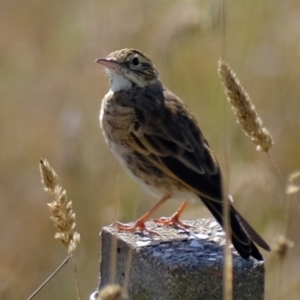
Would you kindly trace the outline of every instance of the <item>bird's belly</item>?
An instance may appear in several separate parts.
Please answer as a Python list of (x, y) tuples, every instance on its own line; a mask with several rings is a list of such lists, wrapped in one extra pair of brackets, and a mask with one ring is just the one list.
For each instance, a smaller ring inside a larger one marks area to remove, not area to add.
[(160, 199), (167, 195), (169, 195), (171, 199), (179, 201), (189, 201), (196, 202), (200, 200), (198, 196), (193, 192), (187, 189), (183, 188), (181, 184), (166, 176), (161, 176), (163, 175), (158, 176), (154, 174), (149, 169), (149, 172), (140, 168), (138, 159), (135, 156), (134, 152), (127, 148), (113, 142), (109, 141), (108, 143), (111, 150), (114, 155), (120, 163), (130, 177), (138, 183), (150, 194), (155, 198)]
[(122, 146), (110, 141), (109, 146), (112, 152), (122, 166), (130, 177), (138, 183), (150, 194), (156, 198), (161, 198), (165, 196), (165, 192), (151, 184), (147, 184), (143, 177), (145, 177), (149, 174), (139, 174), (142, 175), (141, 177), (136, 175), (132, 167), (130, 168), (128, 164), (128, 159), (133, 155), (131, 150), (129, 150)]

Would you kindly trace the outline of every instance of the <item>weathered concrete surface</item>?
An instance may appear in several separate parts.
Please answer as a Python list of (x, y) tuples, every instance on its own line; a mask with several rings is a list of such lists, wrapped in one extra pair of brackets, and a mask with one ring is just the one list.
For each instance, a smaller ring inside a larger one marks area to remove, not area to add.
[[(160, 234), (151, 238), (139, 234), (123, 233), (118, 233), (117, 229), (112, 226), (104, 227), (101, 233), (101, 260), (99, 289), (112, 282), (111, 280), (122, 285), (128, 277), (127, 287), (129, 299), (136, 300), (211, 300), (222, 299), (223, 255), (223, 246), (225, 242), (224, 233), (216, 222), (211, 219), (197, 219), (183, 222), (193, 226), (193, 231), (196, 237), (180, 229), (159, 226), (150, 221), (146, 226)], [(233, 298), (237, 300), (257, 300), (264, 299), (264, 264), (253, 259), (244, 260), (233, 250), (233, 273), (234, 283)], [(115, 271), (115, 278), (111, 277)]]

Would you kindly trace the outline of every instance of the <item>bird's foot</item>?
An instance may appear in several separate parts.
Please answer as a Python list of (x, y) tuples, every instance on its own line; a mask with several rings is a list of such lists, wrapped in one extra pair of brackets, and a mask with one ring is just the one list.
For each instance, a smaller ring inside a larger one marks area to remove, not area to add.
[(190, 229), (194, 227), (182, 222), (179, 220), (180, 214), (177, 212), (176, 212), (170, 217), (162, 217), (158, 219), (154, 219), (153, 221), (158, 224), (162, 224), (160, 225), (175, 227), (175, 228)]
[(150, 235), (159, 235), (158, 233), (147, 228), (145, 224), (145, 220), (144, 220), (141, 218), (134, 223), (132, 224), (127, 224), (119, 222), (118, 221), (114, 222), (114, 225), (116, 225), (119, 231), (122, 232), (131, 232), (131, 233), (135, 232), (142, 233), (146, 232)]
[(186, 207), (188, 203), (187, 201), (184, 201), (177, 210), (171, 217), (163, 217), (159, 219), (154, 219), (154, 222), (165, 226), (169, 226), (177, 228), (179, 228), (187, 230), (193, 228), (193, 226), (188, 225), (180, 221), (179, 219), (182, 213)]

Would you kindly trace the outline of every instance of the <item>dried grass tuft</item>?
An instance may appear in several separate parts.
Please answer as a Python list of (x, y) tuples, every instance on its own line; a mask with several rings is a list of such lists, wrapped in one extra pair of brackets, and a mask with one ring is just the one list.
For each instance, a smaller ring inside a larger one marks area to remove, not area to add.
[(287, 254), (289, 249), (290, 249), (294, 246), (294, 242), (288, 239), (285, 236), (281, 235), (280, 235), (276, 243), (275, 252), (281, 259), (285, 258)]
[(300, 186), (294, 183), (296, 179), (300, 176), (300, 171), (296, 171), (292, 173), (291, 173), (288, 178), (288, 182), (286, 188), (286, 193), (287, 195), (291, 195), (296, 193), (300, 190)]
[(124, 289), (119, 285), (117, 284), (111, 284), (109, 285), (108, 285), (98, 292), (95, 292), (90, 299), (93, 300), (128, 300), (128, 296)]
[(233, 111), (237, 118), (237, 121), (246, 135), (249, 136), (253, 143), (257, 144), (256, 150), (265, 152), (269, 151), (274, 143), (271, 135), (268, 130), (264, 127), (261, 119), (258, 115), (256, 111), (255, 107), (246, 91), (240, 83), (236, 75), (227, 63), (220, 59), (218, 65), (218, 70), (220, 78), (221, 78), (225, 88), (225, 93)]
[(46, 159), (40, 159), (40, 167), (41, 179), (45, 190), (54, 196), (54, 200), (47, 204), (50, 210), (51, 214), (51, 218), (54, 224), (58, 231), (55, 235), (55, 239), (59, 240), (68, 250), (69, 256), (72, 256), (78, 245), (80, 241), (80, 234), (74, 230), (76, 223), (76, 216), (73, 210), (72, 201), (69, 201), (67, 195), (66, 191), (62, 189), (62, 187), (58, 185), (58, 177), (55, 171), (51, 167), (49, 163)]

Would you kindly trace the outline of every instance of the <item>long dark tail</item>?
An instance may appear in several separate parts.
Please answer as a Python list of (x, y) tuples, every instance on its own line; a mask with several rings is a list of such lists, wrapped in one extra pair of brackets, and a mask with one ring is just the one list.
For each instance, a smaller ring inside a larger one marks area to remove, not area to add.
[[(254, 242), (265, 250), (269, 251), (271, 250), (269, 246), (241, 215), (236, 211), (234, 207), (230, 204), (230, 222), (232, 235), (231, 236), (233, 245), (242, 258), (247, 259), (251, 256), (260, 261), (262, 261), (263, 257), (254, 243)], [(218, 222), (224, 229), (223, 220), (223, 207), (222, 203), (211, 200), (207, 198), (201, 197), (201, 199)]]

